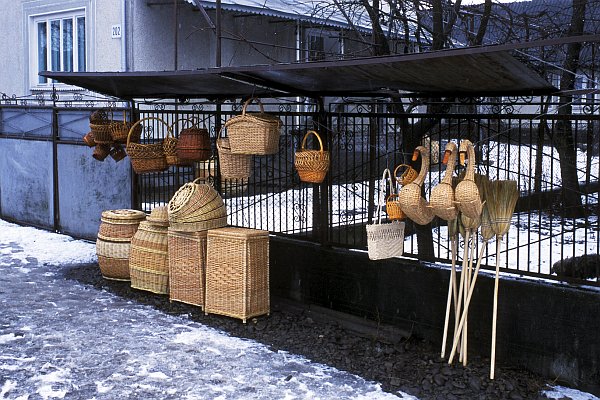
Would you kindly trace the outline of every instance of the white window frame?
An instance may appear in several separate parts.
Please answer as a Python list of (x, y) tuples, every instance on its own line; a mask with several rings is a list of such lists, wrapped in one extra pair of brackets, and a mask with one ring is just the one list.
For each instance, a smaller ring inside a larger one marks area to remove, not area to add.
[[(89, 20), (85, 7), (59, 11), (50, 13), (38, 14), (29, 16), (29, 85), (31, 90), (44, 90), (54, 85), (59, 88), (66, 89), (73, 87), (48, 79), (44, 82), (40, 82), (40, 78), (38, 74), (40, 65), (39, 58), (38, 26), (42, 23), (46, 23), (46, 70), (64, 71), (65, 68), (63, 30), (65, 20), (72, 20), (72, 72), (82, 72), (89, 68), (90, 49)], [(58, 52), (58, 68), (53, 69), (52, 65), (51, 36), (51, 21), (59, 21), (60, 26), (59, 33), (59, 42), (60, 48)], [(85, 43), (84, 47), (85, 55), (83, 61), (83, 68), (79, 67), (78, 19), (84, 17), (84, 25)]]

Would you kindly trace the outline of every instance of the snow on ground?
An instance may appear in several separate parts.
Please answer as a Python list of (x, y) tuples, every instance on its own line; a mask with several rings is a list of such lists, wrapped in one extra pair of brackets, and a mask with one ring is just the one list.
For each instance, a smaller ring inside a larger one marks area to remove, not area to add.
[(380, 386), (353, 375), (283, 351), (273, 352), (267, 347), (254, 341), (236, 338), (183, 317), (168, 315), (149, 307), (64, 279), (57, 271), (65, 264), (94, 262), (95, 245), (67, 237), (0, 221), (0, 377), (0, 398), (19, 399), (60, 399), (67, 398), (104, 399), (127, 398), (162, 399), (375, 399), (398, 398), (392, 394), (383, 392)]

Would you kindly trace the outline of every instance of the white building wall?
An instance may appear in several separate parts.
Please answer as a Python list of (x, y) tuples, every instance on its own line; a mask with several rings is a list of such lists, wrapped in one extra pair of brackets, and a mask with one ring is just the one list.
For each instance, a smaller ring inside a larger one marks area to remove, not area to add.
[(0, 92), (4, 93), (10, 96), (14, 94), (18, 96), (23, 94), (24, 58), (25, 54), (23, 24), (21, 5), (19, 1), (0, 0), (0, 32), (2, 36), (2, 40), (0, 40), (0, 77)]

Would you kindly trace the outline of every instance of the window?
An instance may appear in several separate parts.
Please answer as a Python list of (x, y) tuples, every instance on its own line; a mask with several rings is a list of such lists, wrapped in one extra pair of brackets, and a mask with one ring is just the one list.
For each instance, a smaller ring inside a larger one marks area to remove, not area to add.
[(32, 17), (33, 34), (31, 36), (31, 53), (33, 57), (31, 63), (32, 74), (31, 78), (32, 86), (42, 86), (51, 83), (49, 79), (38, 75), (40, 71), (48, 70), (53, 71), (78, 72), (86, 70), (86, 32), (85, 9), (76, 11)]

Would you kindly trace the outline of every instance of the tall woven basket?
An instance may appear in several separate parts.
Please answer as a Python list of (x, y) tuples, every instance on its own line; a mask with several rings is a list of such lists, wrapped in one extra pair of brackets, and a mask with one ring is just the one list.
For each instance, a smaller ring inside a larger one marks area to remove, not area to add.
[(189, 232), (179, 232), (169, 229), (168, 234), (169, 280), (170, 300), (181, 302), (202, 307), (204, 306), (205, 288), (205, 280), (207, 235), (207, 231)]
[(431, 190), (430, 205), (434, 214), (447, 221), (455, 219), (458, 215), (458, 209), (456, 206), (455, 201), (454, 188), (452, 184), (454, 169), (456, 163), (457, 149), (458, 151), (457, 145), (453, 142), (449, 142), (446, 146), (443, 162), (447, 165), (444, 177), (443, 177), (442, 181)]
[[(126, 151), (130, 158), (133, 169), (138, 174), (153, 172), (158, 172), (166, 170), (168, 166), (163, 146), (163, 140), (156, 141), (153, 137), (151, 143), (136, 143), (131, 141), (132, 136), (136, 130), (137, 126), (146, 121), (157, 120), (165, 129), (167, 133), (171, 129), (166, 122), (160, 118), (156, 117), (149, 117), (137, 121), (132, 127), (129, 132), (126, 147)], [(148, 132), (146, 136), (151, 136)]]
[[(324, 151), (322, 140), (319, 134), (315, 131), (311, 130), (306, 133), (302, 141), (300, 151), (296, 152), (294, 165), (299, 175), (301, 181), (311, 183), (322, 183), (330, 167), (330, 155), (329, 151)], [(307, 150), (306, 147), (307, 138), (312, 134), (317, 138), (319, 145), (319, 150)]]
[(248, 179), (252, 173), (252, 156), (244, 154), (236, 154), (232, 153), (229, 138), (221, 138), (216, 141), (219, 159), (219, 168), (222, 179)]
[[(264, 107), (258, 98), (250, 98), (244, 103), (241, 115), (230, 118), (224, 125), (227, 130), (228, 136), (230, 140), (231, 152), (235, 154), (264, 155), (274, 154), (278, 152), (279, 146), (280, 129), (282, 125), (282, 121), (277, 117), (264, 112)], [(255, 99), (260, 108), (260, 113), (246, 113), (247, 106)]]
[(146, 221), (140, 223), (138, 230), (132, 239), (131, 243), (129, 264), (130, 264), (131, 287), (137, 289), (143, 290), (159, 294), (168, 294), (169, 290), (168, 237), (168, 228), (164, 226), (153, 225)]

